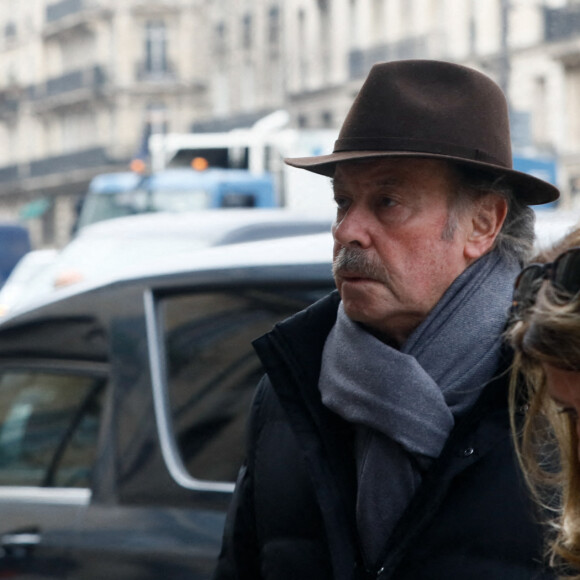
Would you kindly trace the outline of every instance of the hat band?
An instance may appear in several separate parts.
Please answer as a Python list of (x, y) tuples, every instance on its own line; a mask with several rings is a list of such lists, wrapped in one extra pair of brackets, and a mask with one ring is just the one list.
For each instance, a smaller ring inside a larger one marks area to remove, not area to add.
[(457, 157), (468, 160), (484, 162), (511, 169), (511, 163), (507, 163), (479, 149), (473, 149), (452, 144), (418, 139), (385, 137), (383, 138), (343, 138), (336, 140), (333, 153), (359, 151), (396, 152), (412, 152)]

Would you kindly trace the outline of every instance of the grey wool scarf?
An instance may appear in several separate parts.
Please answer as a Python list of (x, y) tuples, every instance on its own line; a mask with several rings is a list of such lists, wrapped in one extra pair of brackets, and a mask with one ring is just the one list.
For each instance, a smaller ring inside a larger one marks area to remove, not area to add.
[(457, 278), (428, 316), (399, 350), (385, 344), (349, 318), (340, 304), (336, 323), (325, 342), (319, 386), (324, 405), (357, 427), (356, 450), (358, 484), (357, 505), (357, 525), (367, 564), (375, 566), (393, 529), (421, 482), (421, 474), (440, 453), (458, 417), (473, 405), (483, 387), (492, 377), (499, 361), (503, 329), (512, 295), (513, 281), (520, 268), (518, 264), (508, 262), (495, 251), (480, 258)]

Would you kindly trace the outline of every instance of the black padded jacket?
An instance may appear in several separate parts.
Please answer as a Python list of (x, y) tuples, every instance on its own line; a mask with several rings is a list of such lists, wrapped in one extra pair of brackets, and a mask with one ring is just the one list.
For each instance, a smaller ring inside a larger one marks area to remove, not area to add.
[(254, 343), (267, 373), (260, 383), (252, 407), (248, 429), (248, 456), (240, 473), (227, 519), (223, 544), (214, 580), (353, 580), (377, 578), (383, 580), (525, 580), (555, 578), (542, 564), (542, 532), (516, 464), (510, 433), (507, 403), (507, 372), (502, 373), (486, 387), (476, 404), (455, 426), (441, 455), (424, 476), (422, 484), (390, 537), (385, 542), (383, 559), (371, 568), (362, 561), (355, 525), (356, 480), (351, 426), (323, 406), (317, 386), (323, 344), (335, 321), (339, 299), (336, 292), (282, 323)]

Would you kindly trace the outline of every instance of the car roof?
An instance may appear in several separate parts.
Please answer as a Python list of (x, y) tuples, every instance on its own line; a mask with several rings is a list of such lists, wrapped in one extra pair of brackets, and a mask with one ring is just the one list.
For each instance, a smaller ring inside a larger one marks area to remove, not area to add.
[(128, 216), (102, 221), (88, 225), (81, 229), (75, 239), (91, 237), (113, 236), (121, 238), (140, 237), (148, 237), (159, 234), (170, 236), (183, 235), (194, 235), (199, 238), (208, 237), (214, 240), (234, 230), (265, 224), (280, 225), (285, 223), (306, 224), (327, 221), (329, 229), (333, 218), (328, 212), (308, 213), (293, 211), (283, 208), (219, 208), (179, 213), (169, 212), (158, 212)]
[(245, 268), (259, 266), (288, 266), (331, 263), (333, 242), (332, 236), (329, 232), (302, 236), (297, 236), (239, 243), (226, 246), (218, 246), (205, 249), (199, 252), (187, 255), (169, 256), (157, 262), (146, 267), (138, 266), (133, 270), (128, 270), (124, 275), (130, 278), (152, 275), (161, 276), (176, 272), (194, 272), (202, 270), (225, 270), (235, 268)]
[(146, 265), (140, 264), (96, 281), (80, 282), (72, 286), (60, 288), (49, 294), (43, 294), (7, 316), (0, 323), (0, 329), (17, 322), (23, 317), (27, 318), (45, 307), (74, 297), (101, 291), (120, 284), (136, 284), (165, 287), (173, 283), (177, 286), (191, 286), (200, 276), (208, 274), (224, 276), (229, 274), (244, 278), (244, 273), (258, 269), (263, 272), (269, 269), (276, 270), (278, 275), (283, 271), (293, 272), (288, 278), (299, 277), (300, 271), (312, 266), (322, 267), (321, 279), (332, 282), (332, 272), (331, 268), (333, 241), (331, 233), (309, 235), (265, 240), (206, 248), (199, 251), (177, 256), (167, 256)]
[(159, 259), (165, 260), (179, 254), (181, 260), (187, 260), (187, 255), (201, 250), (206, 247), (275, 238), (311, 234), (330, 231), (332, 219), (328, 213), (310, 215), (278, 208), (274, 209), (226, 209), (206, 210), (177, 214), (164, 212), (131, 216), (96, 223), (85, 228), (67, 245), (19, 297), (18, 302), (22, 304), (35, 301), (38, 295), (52, 293), (56, 286), (77, 284), (82, 280), (94, 280), (107, 279), (119, 272), (132, 268), (137, 262), (145, 267)]

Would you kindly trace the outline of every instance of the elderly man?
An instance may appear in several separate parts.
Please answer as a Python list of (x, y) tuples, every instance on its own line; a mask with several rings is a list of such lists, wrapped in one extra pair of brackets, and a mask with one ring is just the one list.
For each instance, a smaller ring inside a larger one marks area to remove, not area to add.
[(215, 578), (284, 580), (425, 579), (513, 580), (552, 577), (542, 566), (542, 538), (515, 463), (509, 432), (506, 370), (510, 360), (502, 345), (502, 334), (510, 304), (512, 283), (533, 243), (533, 213), (526, 205), (554, 201), (559, 195), (552, 185), (513, 170), (507, 108), (502, 92), (488, 77), (463, 66), (435, 61), (401, 61), (374, 65), (347, 117), (331, 155), (287, 160), (288, 164), (332, 177), (337, 214), (334, 226), (334, 273), (338, 291), (281, 324), (254, 343), (266, 370), (251, 411), (247, 462), (241, 470), (226, 526), (224, 543)]

